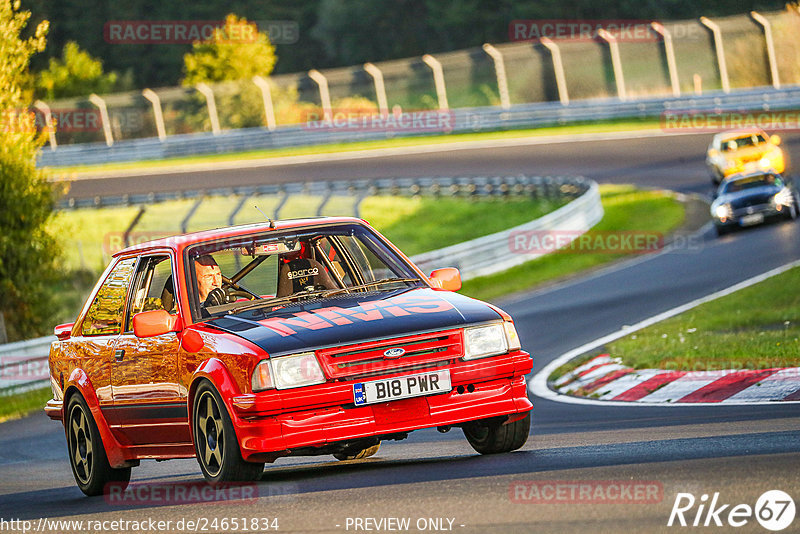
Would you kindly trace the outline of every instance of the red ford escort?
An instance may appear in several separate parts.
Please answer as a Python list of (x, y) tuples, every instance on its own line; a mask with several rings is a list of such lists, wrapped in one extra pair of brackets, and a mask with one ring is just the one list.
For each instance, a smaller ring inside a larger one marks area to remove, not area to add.
[(207, 482), (255, 480), (261, 476), (265, 464), (283, 456), (332, 454), (341, 461), (375, 455), (382, 440), (400, 440), (416, 429), (461, 427), (472, 448), (483, 454), (508, 452), (522, 447), (529, 435), (531, 403), (527, 397), (525, 377), (534, 363), (521, 346), (512, 319), (496, 307), (455, 293), (462, 285), (457, 269), (436, 269), (429, 278), (365, 221), (351, 218), (320, 218), (272, 222), (207, 231), (154, 241), (120, 251), (113, 258), (74, 323), (57, 326), (49, 358), (53, 396), (44, 411), (64, 424), (71, 467), (78, 485), (86, 495), (100, 494), (112, 483), (125, 485), (141, 459), (196, 458)]

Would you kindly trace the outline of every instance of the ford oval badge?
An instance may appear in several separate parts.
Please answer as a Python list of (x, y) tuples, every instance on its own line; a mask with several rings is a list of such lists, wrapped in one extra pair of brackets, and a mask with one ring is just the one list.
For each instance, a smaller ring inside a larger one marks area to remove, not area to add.
[(395, 347), (384, 351), (383, 356), (390, 359), (394, 358), (398, 358), (402, 356), (406, 352), (403, 348)]

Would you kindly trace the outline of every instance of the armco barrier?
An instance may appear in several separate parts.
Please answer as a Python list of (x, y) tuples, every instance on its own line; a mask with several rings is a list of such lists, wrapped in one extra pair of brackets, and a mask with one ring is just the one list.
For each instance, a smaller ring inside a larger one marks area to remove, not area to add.
[(53, 336), (45, 336), (45, 337), (0, 345), (0, 396), (8, 394), (18, 393), (39, 387), (46, 386), (49, 382), (48, 356), (51, 343), (57, 339)]
[[(590, 121), (629, 118), (658, 117), (666, 111), (739, 111), (800, 109), (800, 86), (791, 86), (780, 89), (766, 88), (738, 90), (727, 93), (719, 91), (698, 95), (621, 101), (615, 98), (572, 101), (567, 106), (555, 101), (515, 105), (508, 109), (498, 107), (462, 108), (451, 111), (454, 133), (507, 130)], [(158, 137), (117, 141), (111, 147), (102, 142), (59, 146), (57, 150), (43, 149), (39, 152), (38, 165), (52, 167), (133, 161), (154, 160), (190, 155), (232, 153), (255, 150), (374, 140), (422, 134), (404, 132), (310, 127), (306, 125), (284, 126), (272, 131), (264, 127), (224, 131), (218, 136), (209, 132), (169, 136), (162, 141)]]
[(545, 254), (546, 252), (520, 254), (511, 252), (509, 244), (510, 235), (515, 232), (525, 232), (555, 230), (568, 233), (573, 239), (582, 233), (587, 231), (601, 220), (604, 214), (597, 183), (586, 180), (586, 191), (581, 196), (564, 206), (531, 222), (506, 230), (458, 244), (418, 255), (410, 259), (426, 273), (438, 267), (455, 267), (460, 270), (463, 280), (500, 272)]

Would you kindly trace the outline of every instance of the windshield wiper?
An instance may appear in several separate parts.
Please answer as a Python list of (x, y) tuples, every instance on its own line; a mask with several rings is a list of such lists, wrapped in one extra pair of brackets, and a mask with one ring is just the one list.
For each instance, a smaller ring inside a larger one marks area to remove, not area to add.
[(256, 302), (247, 303), (243, 305), (228, 310), (228, 314), (237, 313), (263, 307), (275, 306), (290, 302), (294, 300), (317, 296), (321, 296), (325, 297), (347, 291), (349, 289), (340, 289), (327, 289), (296, 293), (282, 297), (275, 297), (268, 299), (263, 299)]
[(388, 283), (394, 283), (401, 282), (405, 283), (422, 281), (420, 278), (386, 278), (384, 279), (378, 280), (346, 288), (347, 291), (351, 291), (356, 290), (365, 289), (372, 286), (382, 285)]

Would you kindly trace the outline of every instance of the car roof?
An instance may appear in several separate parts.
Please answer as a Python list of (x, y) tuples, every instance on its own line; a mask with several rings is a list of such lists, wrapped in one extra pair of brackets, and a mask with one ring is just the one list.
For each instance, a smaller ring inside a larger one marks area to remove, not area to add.
[(766, 134), (761, 128), (753, 127), (743, 128), (732, 130), (730, 130), (716, 134), (715, 138), (721, 140), (726, 140), (739, 137), (744, 135), (757, 133)]
[(759, 171), (744, 173), (737, 173), (729, 175), (724, 181), (724, 183), (727, 183), (740, 180), (742, 179), (746, 179), (758, 176), (774, 176), (782, 179), (782, 177), (779, 173), (769, 170), (765, 171)]
[(115, 253), (114, 257), (134, 252), (168, 248), (173, 250), (177, 253), (181, 253), (183, 249), (195, 243), (242, 236), (263, 232), (316, 227), (329, 224), (370, 224), (362, 219), (351, 217), (310, 217), (308, 218), (277, 220), (272, 222), (273, 226), (268, 222), (264, 222), (205, 230), (161, 238), (127, 247)]

